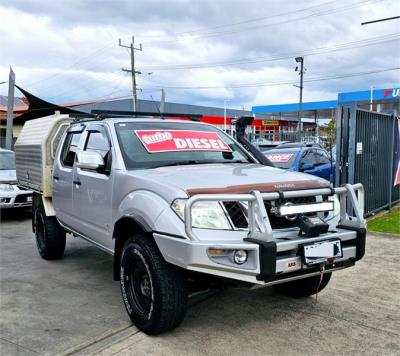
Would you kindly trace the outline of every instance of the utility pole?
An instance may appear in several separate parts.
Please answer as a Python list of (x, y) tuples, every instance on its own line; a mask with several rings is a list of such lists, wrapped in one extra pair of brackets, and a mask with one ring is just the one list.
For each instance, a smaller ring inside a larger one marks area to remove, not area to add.
[(5, 148), (10, 150), (12, 149), (13, 133), (13, 118), (14, 100), (14, 96), (15, 74), (10, 66), (9, 79), (8, 97), (7, 102), (7, 111), (6, 132), (6, 144)]
[(142, 44), (140, 44), (138, 48), (134, 46), (134, 36), (132, 36), (132, 41), (130, 45), (129, 46), (125, 45), (122, 44), (121, 39), (119, 39), (119, 45), (120, 47), (124, 47), (130, 49), (131, 61), (131, 69), (123, 68), (122, 67), (122, 71), (126, 72), (131, 73), (132, 79), (132, 83), (133, 103), (133, 111), (137, 111), (138, 107), (137, 87), (136, 80), (136, 74), (141, 74), (141, 72), (135, 70), (135, 50), (142, 51)]
[(163, 89), (161, 89), (161, 96), (159, 110), (159, 111), (161, 115), (164, 111), (165, 103), (165, 90)]
[(295, 60), (298, 63), (300, 63), (300, 71), (298, 66), (296, 66), (295, 71), (299, 71), (300, 79), (300, 85), (298, 86), (300, 90), (299, 104), (298, 119), (299, 120), (298, 127), (299, 131), (303, 132), (302, 117), (302, 113), (303, 93), (303, 85), (304, 65), (304, 57), (296, 57)]

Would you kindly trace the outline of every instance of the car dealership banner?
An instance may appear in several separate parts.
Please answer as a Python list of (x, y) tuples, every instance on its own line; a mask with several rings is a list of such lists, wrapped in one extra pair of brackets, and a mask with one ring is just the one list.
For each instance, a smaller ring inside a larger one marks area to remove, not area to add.
[(196, 131), (180, 130), (135, 130), (135, 133), (145, 148), (149, 153), (183, 151), (207, 151), (228, 152), (232, 152), (231, 148), (223, 141), (217, 132)]

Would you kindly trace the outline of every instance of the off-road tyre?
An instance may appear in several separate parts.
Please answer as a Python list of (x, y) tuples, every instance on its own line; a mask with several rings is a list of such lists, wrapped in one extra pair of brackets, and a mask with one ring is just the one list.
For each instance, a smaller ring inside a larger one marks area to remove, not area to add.
[(295, 280), (293, 281), (280, 284), (274, 286), (275, 290), (280, 294), (296, 299), (308, 297), (317, 293), (317, 287), (319, 292), (325, 288), (329, 282), (331, 278), (331, 273), (324, 273), (321, 283), (318, 287), (320, 280), (320, 275), (307, 278)]
[(163, 258), (151, 236), (141, 235), (135, 235), (127, 240), (123, 248), (120, 264), (120, 283), (122, 296), (128, 315), (137, 328), (146, 333), (152, 335), (159, 334), (173, 329), (179, 325), (184, 318), (187, 308), (188, 292), (186, 279), (183, 270), (167, 263)]
[(48, 217), (45, 212), (43, 206), (38, 206), (34, 212), (34, 229), (36, 240), (37, 247), (40, 255), (43, 259), (50, 260), (58, 259), (62, 258), (64, 253), (66, 242), (66, 234), (65, 230), (61, 227), (56, 218), (52, 216)]

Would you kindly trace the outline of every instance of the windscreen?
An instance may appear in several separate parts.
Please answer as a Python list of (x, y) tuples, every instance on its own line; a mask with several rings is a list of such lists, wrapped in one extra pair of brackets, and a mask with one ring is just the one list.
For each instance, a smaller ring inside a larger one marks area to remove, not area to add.
[(12, 152), (0, 152), (0, 170), (14, 170), (16, 169), (15, 162), (15, 154)]
[(280, 149), (276, 149), (266, 152), (266, 156), (271, 162), (274, 166), (279, 168), (286, 169), (290, 169), (293, 165), (295, 161), (299, 151)]
[(115, 124), (117, 134), (122, 154), (126, 165), (128, 169), (152, 168), (165, 166), (195, 164), (218, 163), (254, 163), (247, 153), (242, 149), (227, 135), (211, 126), (192, 123), (160, 122), (127, 122)]

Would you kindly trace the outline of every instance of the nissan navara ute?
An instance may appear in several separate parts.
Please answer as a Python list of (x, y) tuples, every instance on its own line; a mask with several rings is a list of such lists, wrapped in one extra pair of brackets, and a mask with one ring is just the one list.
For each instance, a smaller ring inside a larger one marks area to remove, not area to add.
[(174, 328), (182, 322), (186, 311), (190, 284), (194, 281), (226, 281), (251, 286), (274, 286), (277, 292), (290, 297), (301, 298), (313, 295), (327, 286), (333, 272), (352, 266), (364, 256), (366, 228), (363, 212), (364, 196), (362, 184), (356, 184), (333, 188), (328, 181), (314, 176), (273, 167), (265, 156), (245, 139), (244, 130), (253, 119), (244, 117), (237, 120), (237, 140), (214, 126), (185, 118), (156, 117), (130, 113), (109, 113), (77, 117), (57, 114), (26, 122), (16, 144), (17, 177), (19, 185), (34, 190), (33, 205), (33, 228), (40, 257), (49, 260), (62, 258), (66, 244), (66, 233), (86, 240), (114, 256), (114, 279), (119, 281), (124, 305), (133, 323), (141, 330), (149, 334), (157, 334)]

